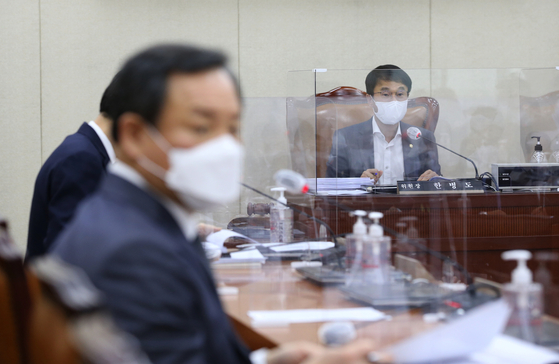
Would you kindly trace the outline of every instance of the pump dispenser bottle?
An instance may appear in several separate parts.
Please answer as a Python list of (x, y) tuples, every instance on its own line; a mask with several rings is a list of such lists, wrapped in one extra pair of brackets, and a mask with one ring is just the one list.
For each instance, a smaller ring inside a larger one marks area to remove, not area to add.
[(526, 250), (514, 250), (504, 252), (501, 257), (505, 260), (517, 260), (518, 264), (512, 273), (512, 281), (503, 286), (503, 295), (511, 307), (512, 312), (505, 332), (528, 341), (537, 343), (541, 335), (542, 323), (541, 317), (543, 310), (542, 288), (541, 284), (532, 282), (532, 274), (525, 262), (531, 258), (531, 253)]
[(270, 242), (275, 243), (287, 243), (292, 241), (293, 211), (286, 206), (281, 204), (280, 202), (286, 204), (288, 200), (284, 197), (285, 187), (276, 187), (271, 189), (273, 191), (279, 191), (281, 196), (277, 199), (279, 202), (275, 202), (270, 209)]
[(368, 217), (374, 222), (369, 228), (369, 233), (363, 241), (363, 255), (361, 261), (361, 268), (363, 272), (363, 280), (364, 284), (382, 285), (390, 283), (390, 237), (384, 235), (384, 230), (380, 224), (380, 220), (384, 215), (379, 212), (371, 212)]
[(540, 142), (540, 137), (538, 136), (534, 136), (531, 138), (535, 138), (537, 139), (537, 143), (534, 148), (534, 151), (531, 157), (531, 163), (546, 163), (547, 159), (544, 153), (543, 152), (543, 148)]
[(347, 286), (354, 283), (359, 273), (362, 256), (363, 246), (363, 241), (367, 233), (367, 227), (363, 220), (367, 213), (361, 210), (357, 210), (352, 213), (352, 216), (356, 216), (357, 220), (353, 226), (353, 233), (346, 236), (346, 267), (349, 268), (349, 275), (346, 281)]
[(550, 149), (552, 153), (550, 158), (550, 162), (555, 163), (559, 163), (559, 136), (558, 136), (551, 142)]

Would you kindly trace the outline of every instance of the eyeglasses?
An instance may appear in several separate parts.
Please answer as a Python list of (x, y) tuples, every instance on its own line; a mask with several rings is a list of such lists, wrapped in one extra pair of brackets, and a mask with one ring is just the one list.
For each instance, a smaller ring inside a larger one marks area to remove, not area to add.
[(406, 91), (388, 92), (390, 91), (381, 91), (379, 92), (374, 92), (374, 95), (380, 95), (375, 98), (375, 100), (382, 102), (389, 102), (393, 100), (394, 97), (397, 101), (405, 101), (408, 97), (408, 92)]

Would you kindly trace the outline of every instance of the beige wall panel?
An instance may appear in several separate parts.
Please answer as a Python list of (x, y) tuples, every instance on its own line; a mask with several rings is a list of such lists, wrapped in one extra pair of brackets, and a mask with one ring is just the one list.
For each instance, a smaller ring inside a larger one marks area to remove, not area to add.
[(304, 1), (240, 0), (239, 13), (240, 76), (245, 96), (266, 96), (279, 97), (292, 96), (286, 82), (288, 70), (320, 68), (341, 69), (372, 69), (380, 64), (393, 63), (405, 68), (429, 68), (429, 1), (360, 1), (314, 0)]
[(41, 163), (40, 130), (40, 83), (39, 60), (39, 1), (4, 1), (0, 13), (0, 113), (2, 117), (0, 121), (0, 198), (0, 213), (9, 220), (14, 239), (23, 250), (26, 245), (28, 217), (34, 181)]
[(83, 121), (93, 119), (98, 112), (99, 101), (103, 91), (120, 65), (132, 52), (158, 42), (181, 41), (201, 44), (222, 49), (230, 56), (232, 69), (237, 71), (237, 0), (188, 1), (172, 0), (161, 2), (146, 0), (133, 1), (117, 0), (107, 1), (89, 0), (79, 1), (41, 0), (42, 37), (42, 66), (43, 80), (42, 91), (43, 113), (43, 158), (47, 157), (66, 135), (75, 132)]
[[(448, 1), (444, 0), (432, 0), (431, 31), (432, 66), (434, 75), (432, 87), (433, 96), (438, 98), (441, 103), (441, 109), (437, 137), (442, 144), (454, 147), (478, 163), (479, 173), (490, 170), (490, 164), (497, 162), (524, 162), (520, 132), (519, 95), (539, 96), (559, 88), (558, 77), (547, 77), (552, 73), (546, 73), (546, 80), (527, 80), (525, 74), (519, 74), (518, 68), (554, 67), (559, 64), (559, 36), (557, 22), (559, 11), (559, 1), (553, 0), (532, 1), (520, 0), (485, 0), (481, 1), (463, 0)], [(474, 175), (469, 164), (443, 151), (439, 151), (443, 172), (448, 176)], [(472, 68), (485, 68), (486, 70), (472, 70)], [(438, 67), (449, 71), (436, 71)]]
[(540, 0), (536, 1), (518, 0), (432, 0), (432, 68), (500, 68), (523, 67), (549, 67), (559, 65), (559, 35), (556, 17), (559, 13), (559, 0)]

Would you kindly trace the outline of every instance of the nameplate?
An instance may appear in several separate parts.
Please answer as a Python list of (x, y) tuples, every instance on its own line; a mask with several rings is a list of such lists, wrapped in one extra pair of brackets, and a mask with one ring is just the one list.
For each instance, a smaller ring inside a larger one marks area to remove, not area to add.
[(458, 180), (439, 179), (432, 181), (398, 181), (397, 184), (398, 194), (447, 194), (480, 193), (484, 193), (484, 188), (482, 182), (476, 179)]

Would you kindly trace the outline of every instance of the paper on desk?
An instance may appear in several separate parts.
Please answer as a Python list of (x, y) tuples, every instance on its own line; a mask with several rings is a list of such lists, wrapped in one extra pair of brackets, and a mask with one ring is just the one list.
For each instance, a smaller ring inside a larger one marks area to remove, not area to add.
[(270, 249), (276, 252), (287, 252), (291, 251), (312, 250), (322, 250), (334, 247), (336, 245), (332, 242), (325, 242), (313, 241), (311, 242), (305, 242), (293, 243), (277, 246), (270, 247)]
[(453, 320), (446, 324), (396, 344), (387, 349), (398, 363), (428, 363), (466, 357), (476, 352), (480, 352), (488, 347), (494, 337), (503, 331), (510, 314), (510, 307), (502, 299), (497, 301), (484, 304), (469, 311), (462, 317)]
[(251, 250), (244, 250), (230, 253), (231, 258), (236, 259), (260, 259), (263, 263), (266, 259), (258, 250), (254, 249), (249, 249)]
[(355, 196), (367, 194), (368, 192), (364, 190), (356, 189), (354, 190), (322, 190), (317, 193), (317, 195), (340, 196), (346, 195), (351, 196)]
[(554, 352), (549, 349), (518, 339), (504, 335), (498, 335), (492, 340), (490, 345), (484, 350), (473, 354), (467, 359), (458, 360), (451, 363), (458, 364), (524, 364), (528, 363), (533, 364), (546, 364), (559, 362), (559, 354)]
[(225, 240), (231, 237), (239, 237), (245, 239), (250, 242), (256, 244), (261, 244), (256, 241), (244, 235), (231, 230), (224, 229), (217, 232), (211, 234), (206, 237), (206, 241), (222, 248), (224, 244)]
[(336, 190), (350, 190), (359, 189), (361, 185), (367, 184), (371, 184), (371, 179), (366, 177), (364, 178), (359, 178), (351, 177), (349, 178), (311, 178), (307, 179), (307, 182), (314, 190), (315, 182), (317, 191)]
[(271, 324), (269, 325), (299, 323), (320, 322), (337, 321), (376, 321), (381, 320), (387, 317), (384, 313), (369, 307), (362, 307), (358, 308), (336, 309), (307, 309), (285, 310), (261, 311), (248, 311), (248, 316), (252, 319), (255, 324), (260, 325)]

